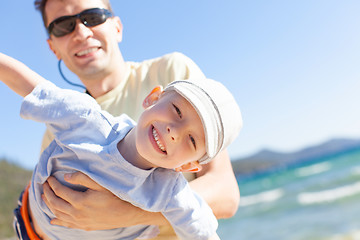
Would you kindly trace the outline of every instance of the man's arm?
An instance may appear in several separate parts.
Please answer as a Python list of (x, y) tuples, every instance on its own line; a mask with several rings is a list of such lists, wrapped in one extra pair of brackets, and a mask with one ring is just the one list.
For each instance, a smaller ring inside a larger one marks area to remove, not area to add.
[(120, 199), (107, 190), (96, 183), (86, 175), (80, 172), (65, 175), (65, 180), (73, 184), (80, 184), (90, 189), (84, 192), (79, 192), (71, 189), (63, 185), (53, 177), (49, 177), (46, 183), (43, 185), (44, 191), (43, 199), (47, 205), (56, 216), (57, 218), (51, 221), (52, 224), (73, 228), (83, 229), (88, 231), (93, 230), (99, 230), (133, 226), (141, 224), (151, 225), (168, 225), (168, 222), (161, 213), (148, 212), (136, 207), (129, 203)]
[[(62, 185), (54, 178), (50, 177), (47, 184), (44, 185), (44, 195), (46, 204), (53, 212), (57, 218), (52, 220), (53, 224), (74, 228), (89, 230), (97, 230), (131, 226), (140, 224), (165, 225), (169, 224), (161, 213), (155, 213), (147, 212), (128, 203), (119, 199), (110, 192), (100, 186), (82, 173), (78, 173), (66, 175), (66, 180), (74, 184), (80, 184), (90, 188), (85, 192), (77, 192)], [(217, 156), (212, 162), (204, 166), (203, 171), (199, 173), (197, 178), (190, 183), (191, 187), (202, 196), (212, 209), (217, 218), (227, 218), (233, 216), (237, 210), (240, 197), (239, 190), (231, 165), (230, 160), (226, 151), (224, 151)]]

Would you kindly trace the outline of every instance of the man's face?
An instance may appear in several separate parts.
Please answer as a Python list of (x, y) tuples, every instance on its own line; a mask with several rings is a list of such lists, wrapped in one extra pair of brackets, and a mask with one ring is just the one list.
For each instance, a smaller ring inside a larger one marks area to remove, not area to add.
[[(87, 27), (78, 20), (74, 31), (64, 36), (58, 37), (50, 35), (48, 42), (50, 47), (58, 58), (63, 60), (67, 67), (73, 72), (81, 78), (86, 78), (99, 76), (103, 73), (110, 72), (112, 67), (116, 66), (116, 58), (114, 57), (119, 51), (118, 43), (122, 38), (122, 26), (119, 18), (115, 17), (110, 17), (102, 24), (92, 27)], [(48, 0), (45, 8), (45, 12), (48, 20), (47, 27), (54, 20), (60, 17), (77, 14), (87, 9), (96, 8), (106, 8), (105, 4), (100, 0)]]
[(175, 91), (170, 91), (164, 93), (154, 105), (146, 109), (139, 119), (136, 129), (136, 146), (139, 154), (144, 158), (155, 166), (167, 168), (175, 168), (187, 163), (198, 160), (205, 154), (205, 137), (202, 123), (197, 113), (190, 103)]

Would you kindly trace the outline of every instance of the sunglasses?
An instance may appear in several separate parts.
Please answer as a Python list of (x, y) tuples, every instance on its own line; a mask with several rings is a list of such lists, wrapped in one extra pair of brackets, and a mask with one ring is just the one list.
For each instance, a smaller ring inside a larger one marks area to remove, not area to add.
[(77, 19), (79, 19), (85, 26), (90, 27), (96, 26), (101, 24), (105, 22), (109, 17), (112, 17), (112, 13), (107, 9), (95, 8), (91, 8), (93, 9), (88, 9), (81, 12), (77, 14), (70, 16), (63, 16), (58, 18), (51, 22), (47, 28), (49, 35), (53, 35), (56, 37), (61, 37), (73, 32), (76, 26)]

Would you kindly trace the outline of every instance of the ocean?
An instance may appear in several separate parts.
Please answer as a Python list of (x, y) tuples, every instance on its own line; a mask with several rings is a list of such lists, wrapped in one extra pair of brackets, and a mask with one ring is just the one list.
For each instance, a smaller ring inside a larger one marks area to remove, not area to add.
[(265, 175), (254, 176), (250, 179), (238, 179), (241, 196), (241, 201), (236, 215), (230, 219), (220, 220), (218, 233), (222, 240), (339, 240), (360, 240), (360, 150), (355, 150), (316, 160), (310, 164)]

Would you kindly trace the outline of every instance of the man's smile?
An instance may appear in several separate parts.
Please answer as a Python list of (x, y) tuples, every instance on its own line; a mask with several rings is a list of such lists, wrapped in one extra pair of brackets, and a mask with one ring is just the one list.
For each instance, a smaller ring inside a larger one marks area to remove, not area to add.
[(93, 47), (80, 51), (74, 54), (76, 55), (74, 56), (81, 57), (91, 53), (95, 52), (101, 48), (98, 47)]

